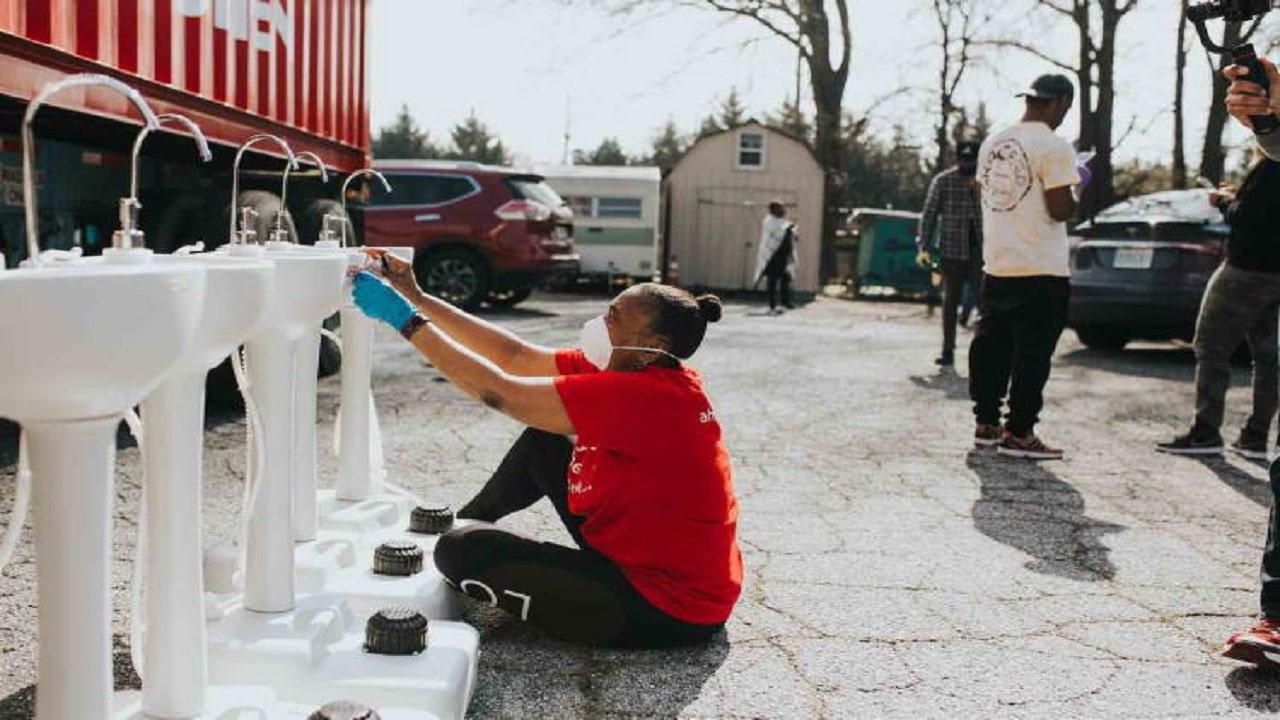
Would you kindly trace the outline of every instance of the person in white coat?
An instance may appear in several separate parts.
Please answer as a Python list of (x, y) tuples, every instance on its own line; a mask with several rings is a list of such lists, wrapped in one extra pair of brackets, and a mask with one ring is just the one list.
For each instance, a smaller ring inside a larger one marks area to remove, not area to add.
[(758, 247), (756, 270), (756, 284), (762, 278), (766, 278), (770, 313), (778, 312), (779, 298), (783, 307), (790, 309), (794, 307), (791, 296), (790, 285), (797, 263), (797, 241), (795, 224), (786, 218), (786, 207), (780, 200), (769, 202), (769, 213), (762, 221), (761, 237)]

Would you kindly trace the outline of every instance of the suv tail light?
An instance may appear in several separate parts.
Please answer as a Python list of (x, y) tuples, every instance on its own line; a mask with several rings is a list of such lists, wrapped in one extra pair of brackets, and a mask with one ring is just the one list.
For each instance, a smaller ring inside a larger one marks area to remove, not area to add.
[(498, 218), (505, 221), (521, 221), (544, 222), (550, 220), (554, 214), (552, 208), (539, 202), (527, 200), (511, 200), (498, 208), (494, 213)]

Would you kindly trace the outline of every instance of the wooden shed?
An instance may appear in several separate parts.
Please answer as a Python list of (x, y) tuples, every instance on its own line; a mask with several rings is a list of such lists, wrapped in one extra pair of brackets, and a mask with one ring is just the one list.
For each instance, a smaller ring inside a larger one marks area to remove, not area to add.
[(679, 260), (679, 283), (723, 290), (751, 289), (756, 279), (754, 275), (761, 223), (770, 201), (778, 198), (788, 207), (788, 216), (797, 223), (799, 263), (792, 284), (797, 291), (813, 293), (819, 291), (820, 234), (822, 224), (824, 172), (807, 145), (790, 135), (752, 120), (740, 126), (698, 140), (675, 166), (664, 181), (664, 194), (668, 204), (666, 261)]

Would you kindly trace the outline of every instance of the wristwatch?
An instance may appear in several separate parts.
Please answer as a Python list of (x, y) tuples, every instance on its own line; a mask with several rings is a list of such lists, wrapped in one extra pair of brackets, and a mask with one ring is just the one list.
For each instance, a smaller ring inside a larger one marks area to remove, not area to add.
[(412, 341), (413, 336), (423, 327), (429, 324), (429, 319), (420, 313), (416, 313), (409, 318), (399, 331), (402, 337), (407, 340)]

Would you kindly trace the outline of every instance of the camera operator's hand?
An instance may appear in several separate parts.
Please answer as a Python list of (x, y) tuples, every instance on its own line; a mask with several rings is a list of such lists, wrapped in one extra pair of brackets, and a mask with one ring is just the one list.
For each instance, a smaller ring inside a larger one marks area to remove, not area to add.
[(1235, 200), (1236, 194), (1236, 189), (1232, 186), (1224, 184), (1209, 192), (1209, 201), (1212, 206), (1220, 209), (1228, 205)]
[(1272, 62), (1265, 58), (1258, 58), (1266, 71), (1272, 88), (1277, 90), (1270, 98), (1264, 90), (1257, 84), (1240, 79), (1250, 71), (1242, 65), (1233, 65), (1223, 69), (1223, 75), (1231, 82), (1227, 92), (1226, 103), (1230, 114), (1239, 122), (1252, 130), (1254, 125), (1249, 117), (1261, 115), (1280, 115), (1280, 72)]

